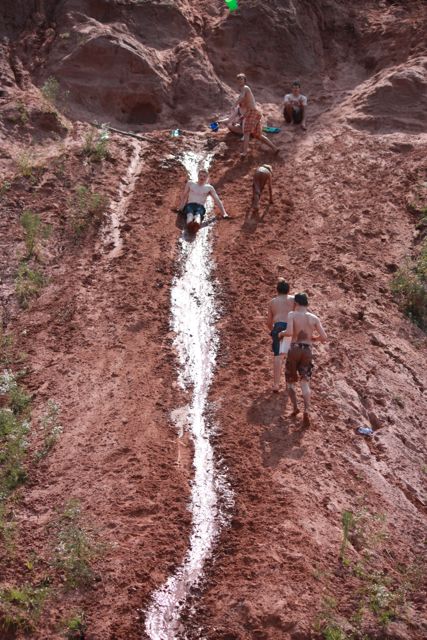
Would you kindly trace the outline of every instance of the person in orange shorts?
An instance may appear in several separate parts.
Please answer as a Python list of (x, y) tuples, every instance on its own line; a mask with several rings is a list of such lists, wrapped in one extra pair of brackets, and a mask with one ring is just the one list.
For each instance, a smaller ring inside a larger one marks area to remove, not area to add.
[(243, 152), (240, 154), (242, 159), (247, 156), (249, 147), (249, 141), (251, 136), (267, 145), (278, 155), (279, 149), (262, 133), (261, 122), (261, 113), (257, 108), (255, 99), (251, 89), (246, 83), (246, 76), (243, 74), (237, 74), (237, 80), (240, 93), (236, 105), (240, 107), (241, 112), (243, 116)]
[(306, 293), (299, 293), (294, 296), (295, 307), (293, 311), (289, 312), (287, 319), (287, 328), (278, 334), (279, 341), (285, 337), (291, 337), (292, 341), (286, 360), (285, 374), (288, 392), (293, 406), (293, 411), (291, 415), (296, 416), (299, 412), (296, 395), (295, 384), (300, 380), (304, 404), (303, 424), (304, 428), (310, 426), (310, 401), (311, 397), (310, 382), (313, 367), (312, 356), (312, 342), (327, 342), (327, 337), (319, 318), (308, 310), (308, 299)]

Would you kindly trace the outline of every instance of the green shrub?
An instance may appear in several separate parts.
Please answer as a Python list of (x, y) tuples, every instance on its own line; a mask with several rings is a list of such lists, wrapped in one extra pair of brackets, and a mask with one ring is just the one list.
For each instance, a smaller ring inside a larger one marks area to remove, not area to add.
[(38, 253), (40, 241), (49, 237), (51, 230), (50, 225), (43, 224), (38, 214), (35, 214), (29, 210), (26, 210), (22, 213), (20, 221), (24, 231), (24, 239), (27, 251), (27, 258), (33, 257), (34, 253)]
[(10, 189), (12, 185), (11, 181), (5, 180), (1, 183), (0, 190), (0, 198), (4, 196)]
[(417, 259), (407, 261), (397, 272), (392, 282), (391, 288), (397, 302), (404, 313), (416, 324), (423, 330), (427, 332), (427, 242), (425, 240), (420, 253)]
[(67, 620), (65, 620), (64, 625), (66, 629), (65, 636), (68, 640), (81, 640), (85, 637), (84, 634), (87, 628), (83, 612), (78, 614), (76, 614)]
[(46, 81), (41, 88), (41, 92), (48, 102), (55, 104), (58, 99), (59, 95), (60, 87), (59, 83), (55, 78), (51, 76)]
[(27, 152), (23, 152), (18, 158), (17, 161), (18, 167), (22, 176), (28, 178), (33, 178), (34, 162), (34, 158), (32, 154)]
[(49, 591), (46, 586), (39, 587), (34, 587), (30, 585), (25, 585), (6, 588), (0, 591), (0, 629), (6, 632), (13, 633), (19, 631), (33, 631), (35, 623), (39, 620), (43, 607), (45, 601)]
[(19, 303), (23, 308), (27, 308), (31, 298), (38, 296), (45, 283), (45, 279), (42, 273), (35, 269), (31, 269), (29, 265), (25, 262), (21, 262), (19, 266), (15, 282), (15, 288)]
[(48, 400), (47, 411), (41, 420), (41, 427), (43, 434), (43, 446), (36, 454), (36, 459), (40, 460), (46, 457), (57, 441), (62, 431), (62, 427), (59, 421), (59, 415), (60, 409), (59, 405), (52, 400)]
[(91, 227), (99, 225), (101, 223), (104, 212), (108, 204), (108, 199), (103, 195), (93, 192), (86, 186), (80, 185), (76, 187), (75, 192), (70, 202), (70, 224), (73, 231), (76, 236), (81, 236)]
[(30, 428), (29, 420), (21, 419), (17, 416), (8, 408), (0, 410), (0, 500), (5, 498), (12, 491), (26, 480), (27, 475), (23, 463), (28, 445), (27, 439)]
[(109, 131), (103, 127), (98, 135), (95, 130), (91, 129), (86, 136), (83, 148), (83, 154), (91, 160), (95, 162), (100, 162), (109, 156), (108, 146), (109, 138)]
[(96, 541), (94, 534), (85, 527), (82, 522), (82, 515), (79, 500), (71, 499), (67, 504), (57, 523), (58, 531), (58, 544), (56, 548), (55, 565), (63, 572), (65, 585), (69, 589), (75, 589), (88, 586), (92, 584), (95, 576), (91, 564), (104, 550), (105, 546)]

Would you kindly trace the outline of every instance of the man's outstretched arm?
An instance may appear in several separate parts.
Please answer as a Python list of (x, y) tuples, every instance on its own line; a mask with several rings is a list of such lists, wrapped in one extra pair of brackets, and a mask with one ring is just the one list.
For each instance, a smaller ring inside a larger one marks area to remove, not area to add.
[(214, 188), (212, 187), (210, 191), (210, 194), (214, 200), (215, 203), (221, 211), (223, 215), (223, 217), (228, 217), (228, 215), (223, 205), (223, 204)]

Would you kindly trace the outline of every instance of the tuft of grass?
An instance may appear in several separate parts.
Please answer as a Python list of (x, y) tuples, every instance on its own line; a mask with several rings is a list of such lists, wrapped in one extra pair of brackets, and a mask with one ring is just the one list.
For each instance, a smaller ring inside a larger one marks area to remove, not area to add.
[(12, 185), (11, 181), (5, 180), (1, 183), (0, 188), (0, 198), (2, 198), (10, 189)]
[(15, 288), (18, 300), (22, 308), (27, 308), (30, 301), (33, 297), (37, 297), (42, 289), (46, 282), (45, 278), (41, 272), (36, 269), (32, 269), (26, 262), (21, 262), (18, 268), (17, 275), (15, 281)]
[(85, 632), (87, 628), (84, 613), (79, 613), (74, 615), (70, 618), (64, 621), (65, 633), (65, 637), (69, 640), (83, 640), (85, 636)]
[(89, 158), (92, 162), (100, 162), (109, 156), (108, 146), (109, 140), (109, 131), (103, 127), (99, 134), (93, 129), (90, 130), (86, 136), (83, 148), (83, 154)]
[(322, 636), (324, 640), (348, 640), (348, 636), (339, 626), (333, 625), (326, 625), (322, 630)]
[(402, 311), (418, 326), (427, 333), (427, 241), (425, 240), (417, 258), (412, 260), (408, 260), (396, 273), (391, 285), (392, 292)]
[(26, 107), (23, 102), (19, 101), (18, 100), (17, 106), (18, 104), (19, 117), (21, 124), (24, 125), (29, 121), (29, 115)]
[(0, 365), (7, 366), (12, 362), (14, 358), (13, 353), (13, 347), (14, 341), (12, 335), (4, 333), (3, 329), (0, 322)]
[(342, 514), (341, 520), (342, 524), (343, 537), (342, 541), (339, 555), (341, 562), (345, 563), (345, 554), (349, 540), (350, 534), (354, 526), (355, 522), (354, 514), (350, 511), (345, 510)]
[(322, 603), (322, 607), (317, 617), (315, 625), (315, 631), (321, 634), (323, 640), (349, 640), (348, 637), (337, 620), (337, 602), (334, 597), (325, 596)]
[[(18, 383), (15, 375), (10, 370), (4, 370), (0, 375), (0, 394), (2, 398), (2, 404), (7, 404), (0, 409), (0, 537), (3, 541), (8, 552), (13, 554), (14, 548), (15, 525), (13, 521), (13, 512), (9, 505), (8, 500), (15, 489), (26, 481), (27, 473), (24, 464), (28, 446), (28, 434), (30, 430), (29, 414), (31, 398)], [(0, 605), (0, 629), (4, 617)]]
[(33, 178), (34, 164), (34, 158), (32, 154), (27, 152), (23, 152), (17, 159), (17, 162), (19, 170), (22, 176), (28, 178)]
[(52, 449), (63, 431), (62, 426), (59, 421), (60, 406), (54, 400), (49, 400), (47, 406), (47, 411), (41, 420), (41, 427), (43, 434), (43, 446), (36, 454), (36, 460), (39, 461), (45, 458)]
[(76, 237), (81, 236), (91, 227), (97, 226), (101, 223), (104, 212), (108, 204), (108, 198), (101, 194), (92, 192), (87, 186), (80, 185), (76, 187), (73, 197), (70, 202), (70, 225)]
[(41, 91), (46, 100), (52, 104), (55, 104), (58, 99), (60, 91), (60, 86), (58, 81), (52, 76), (46, 80), (41, 89)]
[(20, 222), (24, 230), (24, 237), (27, 253), (27, 259), (39, 254), (38, 253), (41, 240), (46, 239), (50, 236), (51, 230), (51, 226), (43, 223), (38, 215), (29, 210), (24, 210), (21, 216)]
[(19, 631), (30, 632), (34, 629), (34, 625), (39, 619), (43, 609), (44, 603), (48, 595), (49, 589), (45, 586), (39, 586), (35, 587), (31, 585), (25, 584), (26, 585), (10, 587), (0, 590), (0, 630), (11, 633), (15, 633)]
[(28, 445), (27, 439), (30, 428), (30, 422), (26, 419), (21, 419), (13, 413), (10, 408), (0, 409), (0, 503), (17, 487), (25, 482), (27, 475), (23, 464)]
[(84, 526), (79, 500), (72, 499), (66, 503), (63, 513), (60, 516), (57, 524), (58, 530), (58, 543), (56, 550), (55, 566), (62, 571), (65, 585), (69, 589), (76, 589), (89, 586), (93, 583), (95, 576), (91, 564), (104, 551), (105, 546), (96, 541), (94, 534)]
[(8, 406), (9, 410), (15, 415), (22, 417), (23, 416), (28, 417), (28, 411), (32, 397), (18, 384), (16, 375), (9, 370), (5, 369), (0, 375), (0, 393), (7, 396)]

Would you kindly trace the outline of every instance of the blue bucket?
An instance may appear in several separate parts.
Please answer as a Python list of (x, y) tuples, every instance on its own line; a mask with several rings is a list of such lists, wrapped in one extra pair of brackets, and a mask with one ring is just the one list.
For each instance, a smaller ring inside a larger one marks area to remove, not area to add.
[(209, 126), (212, 131), (214, 132), (218, 131), (219, 127), (219, 126), (218, 122), (211, 122)]

